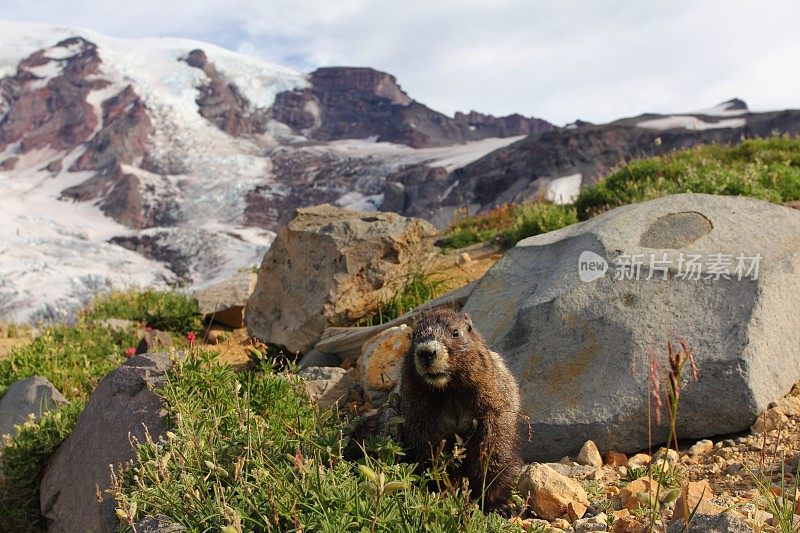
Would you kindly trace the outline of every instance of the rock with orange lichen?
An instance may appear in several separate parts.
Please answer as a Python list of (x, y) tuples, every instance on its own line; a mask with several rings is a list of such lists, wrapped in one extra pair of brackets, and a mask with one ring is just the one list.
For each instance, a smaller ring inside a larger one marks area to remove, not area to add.
[(387, 397), (395, 388), (400, 375), (400, 363), (409, 347), (410, 339), (410, 328), (404, 324), (383, 331), (375, 336), (365, 343), (362, 349), (362, 354), (357, 363), (357, 367), (366, 400), (377, 406), (381, 405)]

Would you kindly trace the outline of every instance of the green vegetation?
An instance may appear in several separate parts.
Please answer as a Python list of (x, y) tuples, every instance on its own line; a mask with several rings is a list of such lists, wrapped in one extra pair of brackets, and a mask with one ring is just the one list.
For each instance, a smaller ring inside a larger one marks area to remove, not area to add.
[(175, 366), (162, 393), (174, 427), (162, 441), (140, 443), (139, 464), (122, 473), (112, 492), (119, 504), (117, 515), (129, 525), (142, 516), (163, 513), (187, 527), (189, 531), (316, 531), (325, 532), (358, 531), (404, 532), (521, 531), (495, 513), (485, 514), (458, 489), (451, 487), (435, 494), (424, 487), (435, 475), (430, 471), (420, 476), (414, 474), (410, 465), (397, 462), (401, 449), (390, 440), (375, 443), (376, 459), (363, 460), (360, 466), (342, 459), (345, 429), (334, 412), (319, 412), (305, 398), (300, 382), (276, 375), (267, 365), (257, 372), (240, 373), (214, 362), (209, 354), (200, 353), (198, 358)]
[(4, 394), (8, 387), (16, 381), (37, 375), (45, 377), (70, 400), (87, 398), (99, 380), (123, 361), (125, 348), (135, 345), (136, 339), (131, 331), (113, 331), (92, 323), (82, 321), (74, 326), (57, 325), (44, 328), (40, 334), (29, 343), (14, 349), (9, 356), (0, 361), (0, 396)]
[(445, 248), (462, 248), (476, 243), (494, 241), (505, 247), (512, 247), (521, 239), (562, 228), (578, 221), (574, 207), (542, 203), (525, 203), (523, 204), (507, 204), (476, 216), (466, 216), (454, 224), (445, 234), (441, 242)]
[(200, 331), (202, 327), (202, 318), (196, 300), (175, 292), (161, 292), (153, 290), (148, 290), (141, 292), (117, 292), (99, 296), (88, 311), (86, 316), (90, 320), (100, 320), (110, 318), (126, 319), (140, 322), (156, 329), (183, 334), (193, 331)]
[(575, 203), (580, 219), (585, 219), (618, 206), (650, 200), (666, 195), (687, 192), (747, 196), (777, 203), (800, 199), (800, 140), (777, 136), (766, 139), (747, 140), (737, 146), (719, 145), (702, 146), (674, 152), (667, 155), (630, 162), (599, 183), (583, 190)]
[(800, 139), (776, 136), (766, 139), (752, 139), (735, 146), (723, 145), (701, 146), (628, 163), (618, 169), (602, 181), (583, 190), (572, 207), (543, 203), (509, 204), (475, 216), (467, 216), (455, 223), (445, 234), (442, 240), (444, 247), (460, 248), (479, 242), (495, 241), (506, 247), (514, 246), (520, 239), (561, 228), (620, 206), (650, 200), (667, 195), (688, 192), (727, 195), (747, 196), (777, 203), (800, 199)]
[(72, 403), (46, 414), (41, 420), (25, 422), (20, 433), (0, 454), (0, 524), (13, 531), (39, 531), (44, 528), (39, 515), (38, 485), (42, 471), (50, 454), (69, 434), (85, 402), (100, 380), (123, 362), (127, 350), (135, 346), (141, 332), (134, 329), (109, 329), (96, 321), (108, 318), (120, 318), (146, 321), (149, 325), (159, 326), (175, 333), (183, 333), (186, 329), (200, 324), (196, 303), (176, 294), (149, 291), (142, 293), (118, 293), (104, 296), (72, 326), (54, 325), (43, 328), (38, 336), (16, 348), (6, 357), (0, 360), (0, 398), (12, 383), (33, 376), (44, 376)]
[(359, 321), (358, 326), (370, 326), (388, 322), (419, 306), (425, 302), (443, 294), (451, 288), (449, 280), (443, 279), (436, 273), (428, 273), (421, 271), (412, 275), (400, 290), (396, 293), (372, 315)]
[(33, 532), (44, 530), (46, 526), (39, 512), (39, 500), (38, 487), (42, 468), (50, 455), (70, 433), (83, 407), (83, 402), (74, 402), (47, 413), (38, 421), (29, 421), (22, 425), (19, 434), (13, 439), (8, 439), (7, 444), (0, 455), (0, 521), (4, 531)]

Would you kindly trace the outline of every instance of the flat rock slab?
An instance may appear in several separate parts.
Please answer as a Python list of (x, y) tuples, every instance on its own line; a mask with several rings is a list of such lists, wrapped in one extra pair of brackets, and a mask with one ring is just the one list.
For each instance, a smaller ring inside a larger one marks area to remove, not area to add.
[(162, 402), (152, 389), (164, 385), (167, 371), (171, 365), (169, 355), (162, 353), (135, 355), (103, 379), (91, 396), (72, 433), (51, 456), (40, 486), (42, 516), (46, 517), (49, 533), (72, 533), (80, 531), (104, 531), (101, 505), (96, 498), (97, 486), (101, 492), (111, 487), (110, 465), (116, 466), (134, 459), (135, 454), (130, 439), (145, 442), (145, 428), (151, 437), (156, 440), (166, 432)]
[[(618, 208), (583, 223), (520, 241), (481, 279), (464, 307), (493, 350), (502, 354), (520, 386), (524, 412), (530, 419), (533, 438), (528, 440), (529, 426), (522, 422), (523, 450), (526, 460), (554, 460), (566, 455), (575, 456), (587, 437), (593, 439), (602, 454), (608, 451), (633, 452), (648, 447), (648, 367), (651, 356), (658, 362), (661, 391), (666, 391), (667, 345), (684, 339), (692, 350), (699, 370), (699, 381), (691, 381), (687, 364), (676, 431), (681, 438), (695, 439), (747, 430), (772, 401), (783, 396), (800, 377), (800, 313), (800, 212), (751, 198), (682, 194)], [(667, 423), (653, 428), (654, 444), (665, 441)]]
[(13, 426), (23, 424), (32, 414), (34, 419), (38, 419), (47, 411), (69, 402), (45, 377), (35, 376), (15, 382), (11, 385), (0, 401), (0, 449), (4, 446), (2, 436), (7, 434), (13, 436), (17, 433)]

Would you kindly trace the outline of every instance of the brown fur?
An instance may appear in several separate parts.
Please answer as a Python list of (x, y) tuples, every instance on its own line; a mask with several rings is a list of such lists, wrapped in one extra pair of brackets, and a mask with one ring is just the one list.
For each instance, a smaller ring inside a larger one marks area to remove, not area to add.
[[(491, 509), (501, 505), (508, 499), (522, 463), (519, 452), (520, 443), (517, 424), (520, 406), (518, 385), (500, 357), (490, 351), (467, 315), (447, 310), (437, 310), (424, 317), (414, 328), (411, 345), (403, 363), (400, 386), (399, 410), (404, 422), (401, 428), (401, 437), (412, 460), (424, 463), (429, 462), (443, 440), (447, 451), (451, 451), (457, 435), (465, 442), (466, 454), (455, 474), (456, 479), (467, 477), (473, 496), (480, 496), (482, 487), (486, 486), (485, 499)], [(433, 339), (445, 346), (447, 354), (447, 383), (432, 383), (421, 374), (417, 354), (420, 347), (430, 346)]]

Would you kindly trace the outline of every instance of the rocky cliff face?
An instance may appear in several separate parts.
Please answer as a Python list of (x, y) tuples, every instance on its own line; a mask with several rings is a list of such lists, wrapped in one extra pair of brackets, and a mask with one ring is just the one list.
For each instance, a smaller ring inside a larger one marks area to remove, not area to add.
[(208, 83), (199, 87), (199, 95), (197, 102), (200, 114), (223, 131), (231, 135), (240, 136), (266, 132), (268, 117), (266, 109), (252, 109), (252, 104), (241, 93), (238, 87), (225, 79), (208, 59), (204, 51), (200, 49), (195, 49), (190, 52), (186, 59), (187, 64), (202, 71), (208, 77)]
[(324, 140), (374, 138), (381, 142), (394, 142), (417, 148), (449, 145), (493, 137), (507, 137), (557, 129), (545, 120), (514, 115), (500, 118), (473, 112), (467, 115), (459, 113), (452, 119), (413, 100), (400, 88), (394, 76), (368, 68), (334, 67), (317, 69), (309, 76), (311, 87), (278, 95), (272, 111), (273, 117), (310, 138)]

